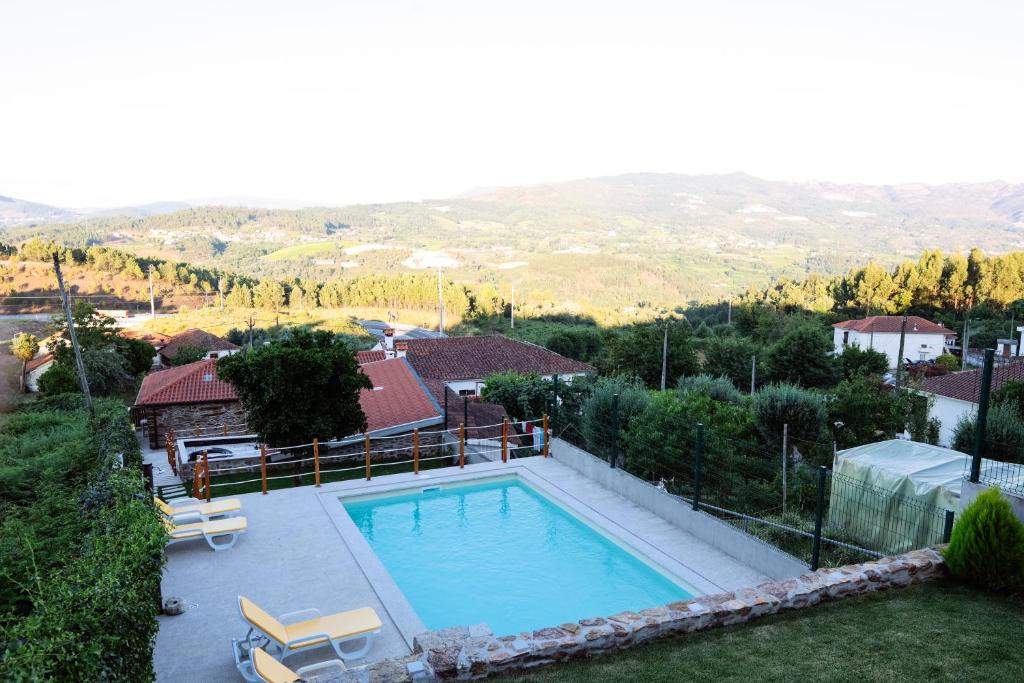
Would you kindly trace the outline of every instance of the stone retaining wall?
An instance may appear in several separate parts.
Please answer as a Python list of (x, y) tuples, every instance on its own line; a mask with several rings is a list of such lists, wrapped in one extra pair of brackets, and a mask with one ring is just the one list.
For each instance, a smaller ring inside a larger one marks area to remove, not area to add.
[[(658, 607), (580, 621), (518, 634), (496, 637), (483, 625), (427, 632), (416, 637), (414, 644), (426, 677), (417, 676), (415, 680), (449, 679), (468, 680), (512, 670), (533, 668), (571, 659), (584, 658), (629, 647), (655, 639), (745, 622), (764, 616), (811, 606), (819, 603), (937, 579), (946, 574), (940, 549), (929, 548), (861, 564), (826, 569), (731, 592), (703, 596)], [(378, 675), (375, 666), (371, 668), (371, 681), (412, 680), (407, 673)]]

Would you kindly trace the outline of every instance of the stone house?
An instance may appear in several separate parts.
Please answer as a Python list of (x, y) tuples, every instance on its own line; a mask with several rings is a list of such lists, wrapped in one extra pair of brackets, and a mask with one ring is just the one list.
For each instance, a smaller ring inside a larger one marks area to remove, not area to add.
[(191, 328), (169, 338), (158, 353), (160, 364), (165, 367), (173, 366), (173, 360), (179, 351), (185, 348), (197, 348), (203, 350), (208, 358), (215, 359), (238, 352), (240, 347), (229, 341), (213, 334), (197, 328)]

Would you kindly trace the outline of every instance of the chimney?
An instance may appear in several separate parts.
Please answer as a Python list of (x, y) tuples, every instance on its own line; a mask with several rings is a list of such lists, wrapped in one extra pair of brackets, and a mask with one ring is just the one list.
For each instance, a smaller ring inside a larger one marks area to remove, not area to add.
[(396, 357), (402, 358), (407, 356), (408, 342), (406, 341), (397, 341), (394, 343), (395, 349)]
[(384, 335), (383, 346), (386, 358), (391, 358), (395, 357), (394, 340), (394, 329), (389, 327), (384, 330)]

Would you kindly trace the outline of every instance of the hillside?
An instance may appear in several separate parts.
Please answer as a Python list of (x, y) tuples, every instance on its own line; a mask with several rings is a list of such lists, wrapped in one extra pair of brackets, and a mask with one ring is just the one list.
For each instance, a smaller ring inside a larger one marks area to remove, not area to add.
[(480, 190), (447, 200), (293, 210), (202, 207), (147, 217), (104, 216), (73, 223), (7, 229), (10, 242), (41, 234), (75, 244), (105, 244), (148, 256), (158, 256), (262, 276), (329, 279), (376, 273), (415, 272), (442, 266), (449, 277), (467, 282), (490, 282), (506, 293), (512, 287), (538, 305), (565, 308), (593, 305), (617, 309), (681, 304), (689, 300), (723, 298), (783, 276), (796, 278), (810, 271), (837, 273), (872, 257), (887, 265), (937, 247), (949, 253), (977, 246), (992, 254), (1024, 248), (1024, 186), (1001, 183), (881, 186), (774, 182), (743, 174), (696, 176), (665, 174), (634, 174), (531, 186)]

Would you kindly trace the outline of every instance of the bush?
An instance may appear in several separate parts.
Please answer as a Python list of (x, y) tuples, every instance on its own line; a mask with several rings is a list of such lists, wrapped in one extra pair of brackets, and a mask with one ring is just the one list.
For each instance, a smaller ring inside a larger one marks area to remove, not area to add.
[(620, 434), (628, 429), (632, 420), (644, 412), (650, 400), (650, 395), (639, 381), (622, 377), (601, 378), (596, 381), (589, 395), (582, 404), (581, 428), (589, 452), (608, 460), (614, 451), (613, 404), (615, 394), (619, 394), (618, 409), (618, 422)]
[(795, 384), (806, 387), (825, 387), (834, 386), (836, 379), (836, 367), (835, 360), (831, 355), (834, 349), (832, 337), (820, 325), (812, 322), (801, 322), (793, 324), (783, 337), (770, 348), (767, 359), (772, 381)]
[(958, 370), (960, 366), (960, 362), (953, 354), (943, 353), (936, 358), (934, 362), (939, 365), (944, 367), (951, 372)]
[(845, 379), (852, 379), (872, 375), (884, 375), (889, 368), (888, 358), (886, 354), (872, 349), (862, 349), (858, 346), (847, 346), (836, 359), (840, 375)]
[(537, 419), (544, 415), (552, 398), (552, 383), (533, 373), (525, 374), (510, 371), (491, 375), (485, 379), (485, 383), (480, 396), (489, 403), (502, 405), (510, 418), (530, 420)]
[(963, 512), (954, 527), (949, 545), (944, 554), (947, 567), (953, 576), (993, 591), (1007, 593), (1024, 591), (1024, 526), (1014, 517), (1010, 504), (995, 487), (980, 494)]
[(187, 345), (183, 345), (178, 348), (174, 356), (169, 359), (171, 365), (176, 367), (196, 362), (207, 358), (207, 351), (203, 348), (197, 346)]
[(817, 393), (789, 384), (775, 384), (763, 388), (754, 395), (752, 405), (757, 429), (765, 439), (774, 440), (782, 436), (784, 425), (788, 425), (788, 433), (792, 438), (813, 441), (819, 439), (825, 426), (826, 410), (824, 398)]
[(724, 376), (714, 377), (704, 374), (686, 377), (682, 377), (678, 380), (677, 387), (680, 394), (695, 393), (702, 393), (717, 401), (731, 403), (737, 405), (742, 404), (744, 397), (736, 388), (729, 378)]
[[(1013, 403), (1001, 403), (991, 405), (987, 414), (984, 457), (1011, 462), (1022, 462), (1024, 458), (1024, 420)], [(974, 415), (970, 414), (961, 417), (954, 429), (952, 448), (965, 453), (972, 453), (974, 444), (976, 420)]]
[(707, 340), (703, 348), (704, 359), (702, 365), (703, 371), (709, 375), (726, 376), (735, 386), (745, 390), (749, 389), (752, 371), (752, 357), (757, 356), (760, 350), (762, 356), (759, 360), (758, 375), (767, 376), (763, 352), (760, 346), (748, 338), (737, 336), (731, 337), (714, 337)]

